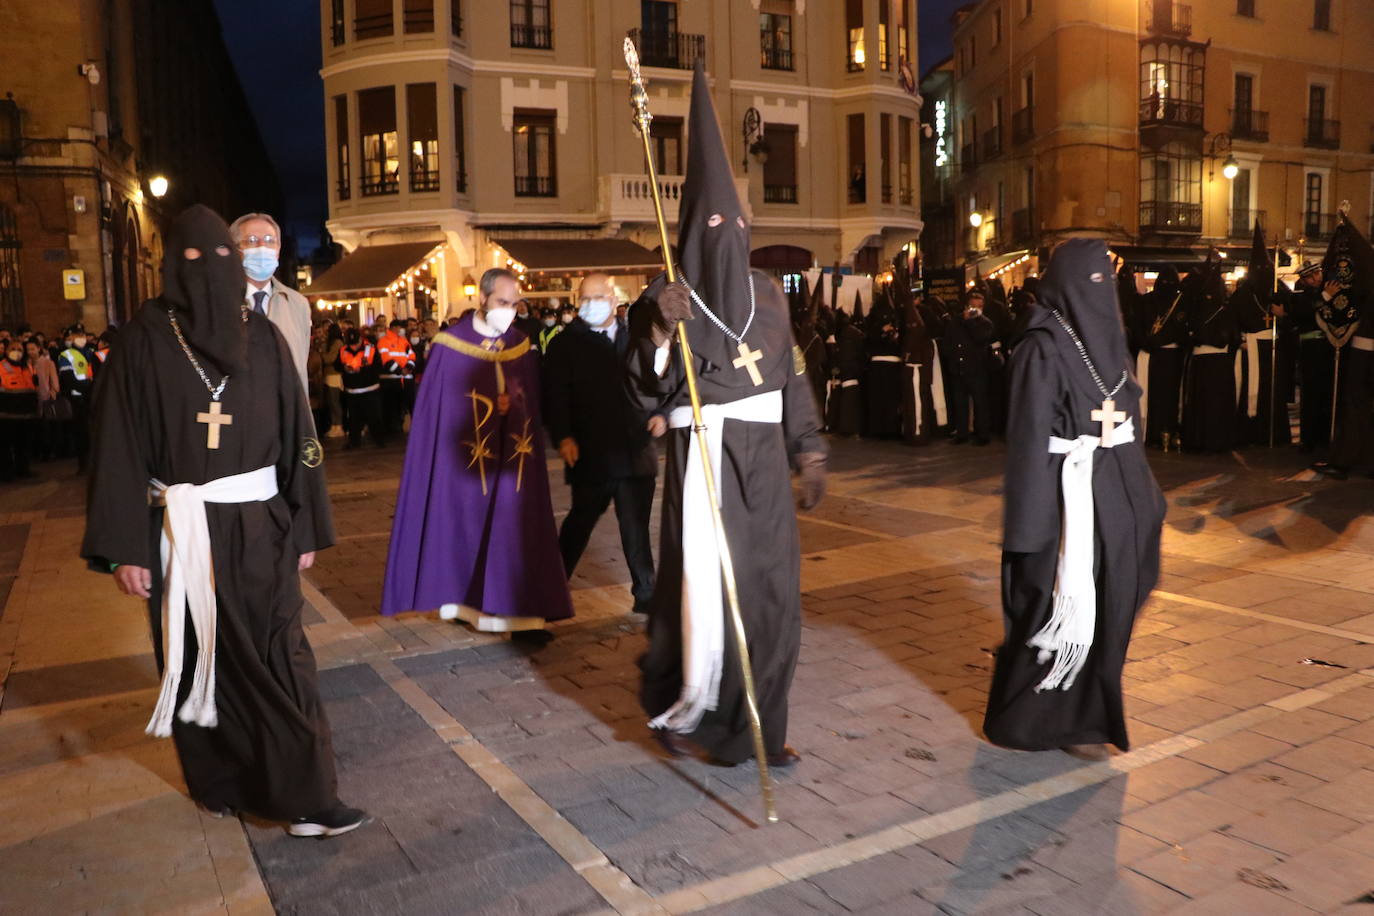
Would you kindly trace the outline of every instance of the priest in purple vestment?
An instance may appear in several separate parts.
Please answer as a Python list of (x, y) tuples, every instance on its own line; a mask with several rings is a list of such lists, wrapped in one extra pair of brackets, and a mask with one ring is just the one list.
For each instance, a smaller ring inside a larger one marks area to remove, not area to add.
[(492, 269), (481, 277), (479, 308), (461, 318), (434, 338), (417, 400), (397, 502), (382, 602), (382, 614), (438, 609), (444, 619), (462, 619), (480, 630), (498, 632), (541, 631), (547, 621), (571, 618), (573, 611), (560, 556), (550, 497), (538, 404), (538, 356), (525, 335), (512, 327), (519, 291), (517, 277), (505, 269)]

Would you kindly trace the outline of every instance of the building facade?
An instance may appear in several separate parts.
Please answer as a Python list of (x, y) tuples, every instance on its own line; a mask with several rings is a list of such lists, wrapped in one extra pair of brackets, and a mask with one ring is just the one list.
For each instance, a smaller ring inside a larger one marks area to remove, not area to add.
[(214, 207), (229, 218), (246, 209), (280, 207), (275, 178), (227, 56), (211, 0), (56, 0), (45, 3), (8, 3), (0, 17), (0, 231), (0, 325), (53, 332), (80, 321), (93, 333), (128, 319), (144, 300), (159, 293), (162, 230), (167, 216), (196, 201)]
[[(307, 292), (376, 313), (451, 314), (472, 303), (473, 278), (491, 266), (523, 266), (532, 293), (557, 299), (585, 270), (603, 266), (624, 277), (620, 291), (630, 297), (655, 268), (622, 246), (563, 244), (522, 261), (511, 254), (540, 240), (633, 242), (649, 252), (660, 247), (640, 140), (631, 123), (623, 42), (628, 33), (638, 45), (654, 117), (652, 137), (672, 233), (683, 179), (692, 67), (703, 58), (743, 199), (752, 214), (755, 265), (783, 273), (840, 262), (870, 271), (919, 234), (918, 105), (912, 72), (916, 39), (915, 0), (704, 0), (321, 0), (331, 233), (348, 251), (391, 245), (396, 258), (368, 257), (379, 266), (370, 274), (345, 268), (351, 255)], [(408, 254), (401, 246), (430, 242), (422, 260), (380, 277)]]
[(1066, 236), (1096, 235), (1142, 260), (1197, 257), (1208, 248), (1244, 247), (1258, 221), (1271, 241), (1310, 255), (1324, 248), (1343, 202), (1356, 224), (1368, 228), (1374, 197), (1374, 111), (1366, 101), (1374, 95), (1373, 4), (1350, 0), (1217, 0), (1190, 5), (1162, 0), (980, 0), (955, 16), (952, 83), (947, 104), (954, 141), (942, 174), (955, 188), (956, 262), (984, 275), (1007, 270), (1013, 281), (1037, 269), (1040, 255)]

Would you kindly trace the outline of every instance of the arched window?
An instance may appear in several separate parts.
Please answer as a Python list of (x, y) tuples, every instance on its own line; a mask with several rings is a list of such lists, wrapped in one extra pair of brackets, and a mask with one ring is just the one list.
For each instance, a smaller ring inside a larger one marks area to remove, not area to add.
[(13, 211), (0, 203), (0, 323), (11, 327), (24, 321), (24, 302), (20, 258), (22, 244), (19, 236), (17, 219)]

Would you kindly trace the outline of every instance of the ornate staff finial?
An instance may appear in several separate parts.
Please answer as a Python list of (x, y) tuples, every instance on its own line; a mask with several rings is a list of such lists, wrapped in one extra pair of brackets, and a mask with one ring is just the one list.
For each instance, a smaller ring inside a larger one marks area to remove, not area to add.
[(624, 41), (623, 49), (631, 80), (630, 99), (635, 125), (640, 132), (647, 135), (652, 120), (645, 83), (640, 67), (640, 59), (632, 38), (627, 36)]

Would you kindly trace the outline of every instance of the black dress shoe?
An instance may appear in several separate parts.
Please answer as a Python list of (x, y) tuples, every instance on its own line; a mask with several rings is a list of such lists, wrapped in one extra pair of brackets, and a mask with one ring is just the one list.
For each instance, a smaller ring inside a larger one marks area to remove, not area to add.
[(650, 731), (652, 735), (661, 748), (671, 757), (678, 758), (689, 757), (693, 755), (693, 748), (686, 739), (668, 730), (655, 728)]
[(771, 768), (780, 769), (788, 769), (797, 764), (801, 759), (800, 753), (790, 746), (786, 744), (782, 751), (777, 753), (768, 755), (768, 764)]

